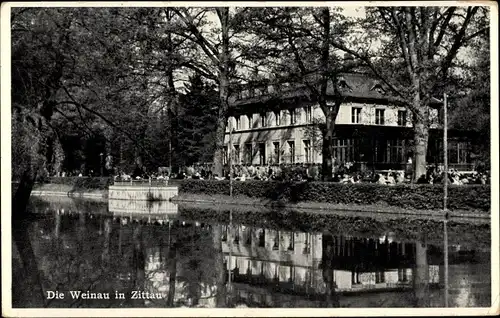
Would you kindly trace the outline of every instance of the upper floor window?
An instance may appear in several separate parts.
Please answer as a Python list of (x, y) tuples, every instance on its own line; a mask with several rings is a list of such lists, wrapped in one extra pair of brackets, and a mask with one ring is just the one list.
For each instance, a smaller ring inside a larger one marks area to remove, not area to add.
[(383, 109), (376, 109), (375, 112), (375, 124), (380, 125), (384, 125), (385, 123), (385, 110)]
[(307, 123), (311, 123), (312, 121), (312, 108), (311, 106), (307, 106), (306, 108), (305, 106), (306, 121)]
[(248, 129), (251, 129), (253, 125), (253, 116), (254, 115), (250, 114), (245, 115), (247, 116), (248, 125)]
[(399, 110), (398, 113), (398, 117), (397, 122), (398, 126), (406, 126), (407, 124), (407, 111), (405, 110)]
[(353, 107), (351, 110), (352, 123), (361, 123), (361, 108), (359, 107)]
[(296, 110), (293, 108), (289, 110), (290, 118), (290, 124), (292, 125), (296, 124)]
[(236, 124), (235, 123), (236, 127), (236, 130), (240, 130), (241, 129), (241, 125), (240, 116), (236, 116), (235, 118)]
[(275, 118), (275, 126), (280, 126), (281, 122), (281, 116), (280, 111), (276, 111), (278, 112), (274, 112)]
[(266, 127), (267, 125), (267, 117), (265, 112), (264, 112), (260, 114), (261, 126), (262, 127)]

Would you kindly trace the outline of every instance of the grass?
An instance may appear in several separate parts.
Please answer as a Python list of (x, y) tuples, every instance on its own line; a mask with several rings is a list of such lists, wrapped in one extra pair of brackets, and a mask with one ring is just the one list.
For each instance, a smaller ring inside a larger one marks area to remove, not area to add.
[[(381, 213), (403, 215), (408, 215), (425, 216), (438, 218), (442, 218), (445, 213), (441, 210), (428, 210), (406, 209), (383, 204), (373, 204), (369, 205), (353, 204), (348, 205), (344, 204), (340, 204), (313, 202), (309, 202), (287, 203), (279, 201), (273, 201), (266, 199), (253, 198), (245, 196), (237, 196), (231, 197), (227, 195), (211, 195), (201, 194), (181, 193), (177, 196), (172, 198), (172, 202), (187, 202), (200, 203), (217, 204), (221, 203), (227, 205), (242, 205), (259, 207), (278, 208), (290, 208), (298, 210), (311, 210), (319, 212), (322, 211), (324, 212), (333, 210), (364, 213)], [(457, 210), (448, 212), (451, 217), (460, 217), (473, 218), (490, 219), (489, 213), (482, 211)]]

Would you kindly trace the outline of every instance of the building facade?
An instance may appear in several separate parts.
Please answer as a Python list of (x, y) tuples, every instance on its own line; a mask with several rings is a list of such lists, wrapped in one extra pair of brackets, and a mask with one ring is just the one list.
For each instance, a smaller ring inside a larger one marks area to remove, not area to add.
[[(228, 154), (231, 150), (233, 164), (250, 165), (269, 165), (303, 163), (308, 164), (318, 164), (322, 162), (321, 145), (321, 133), (317, 125), (325, 121), (324, 113), (316, 102), (312, 101), (306, 89), (300, 86), (292, 86), (285, 84), (248, 88), (239, 92), (232, 98), (225, 139), (226, 163)], [(359, 163), (367, 167), (377, 169), (403, 169), (412, 155), (413, 134), (412, 129), (412, 114), (393, 99), (381, 83), (363, 74), (344, 74), (338, 79), (343, 101), (335, 122), (335, 133), (333, 151), (333, 157), (337, 164), (348, 163)], [(431, 125), (427, 161), (431, 164), (443, 162), (442, 155), (441, 103), (435, 99), (432, 104), (429, 118)], [(449, 131), (449, 162), (451, 166), (463, 170), (470, 170), (470, 138), (462, 132)], [(330, 85), (327, 91), (329, 95), (335, 90)], [(232, 149), (227, 147), (232, 143)]]

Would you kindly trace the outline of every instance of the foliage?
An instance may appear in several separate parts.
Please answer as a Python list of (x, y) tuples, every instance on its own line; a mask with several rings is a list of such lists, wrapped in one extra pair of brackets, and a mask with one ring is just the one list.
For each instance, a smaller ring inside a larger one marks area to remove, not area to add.
[(388, 97), (395, 103), (401, 104), (411, 110), (414, 135), (414, 181), (425, 173), (426, 159), (430, 122), (430, 106), (436, 96), (440, 96), (449, 90), (452, 82), (451, 75), (459, 71), (457, 60), (458, 53), (472, 44), (474, 39), (484, 34), (489, 34), (489, 12), (487, 7), (469, 6), (467, 7), (366, 7), (366, 18), (360, 21), (361, 32), (366, 33), (351, 43), (346, 38), (333, 40), (332, 45), (358, 59), (378, 77), (391, 93)]
[[(392, 232), (398, 241), (414, 241), (426, 237), (429, 244), (441, 245), (443, 241), (443, 225), (441, 221), (418, 218), (386, 218), (382, 219), (369, 215), (359, 216), (331, 213), (310, 213), (288, 209), (274, 210), (267, 210), (259, 209), (258, 211), (246, 209), (233, 210), (232, 217), (233, 223), (283, 231), (320, 232), (329, 232), (338, 235), (373, 238), (379, 237), (384, 233)], [(489, 224), (474, 224), (448, 221), (448, 238), (450, 244), (460, 244), (473, 247), (489, 247), (491, 243), (490, 235), (491, 235)], [(179, 205), (179, 214), (183, 219), (194, 220), (201, 222), (229, 224), (229, 210), (222, 205), (214, 208)]]
[(107, 190), (109, 186), (113, 184), (113, 179), (106, 177), (50, 177), (45, 179), (45, 183), (69, 185), (72, 186), (74, 191), (81, 190)]
[[(233, 181), (233, 196), (241, 195), (254, 198), (268, 199), (273, 201), (294, 202), (317, 202), (366, 205), (375, 204), (383, 204), (410, 209), (442, 209), (443, 186), (439, 185), (402, 185), (390, 186), (367, 183), (347, 184), (324, 182), (283, 182), (250, 180), (242, 182)], [(488, 213), (491, 207), (490, 186), (478, 185), (468, 186), (450, 186), (448, 192), (448, 209), (453, 210), (465, 210), (470, 209)], [(211, 195), (229, 195), (229, 181), (193, 180), (181, 180), (179, 187), (179, 193), (195, 193)]]
[(215, 143), (216, 113), (218, 105), (218, 96), (212, 85), (207, 84), (202, 80), (201, 76), (198, 75), (191, 78), (189, 83), (186, 88), (188, 92), (181, 96), (179, 100), (178, 129), (176, 136), (178, 146), (175, 152), (176, 162), (181, 166), (190, 166), (196, 163), (211, 162), (213, 159)]

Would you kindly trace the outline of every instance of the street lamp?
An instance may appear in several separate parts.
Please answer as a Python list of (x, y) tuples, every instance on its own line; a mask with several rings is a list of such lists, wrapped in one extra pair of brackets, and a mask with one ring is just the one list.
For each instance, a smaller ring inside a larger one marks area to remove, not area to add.
[(103, 175), (103, 155), (104, 155), (101, 151), (100, 156), (100, 174), (102, 178)]

